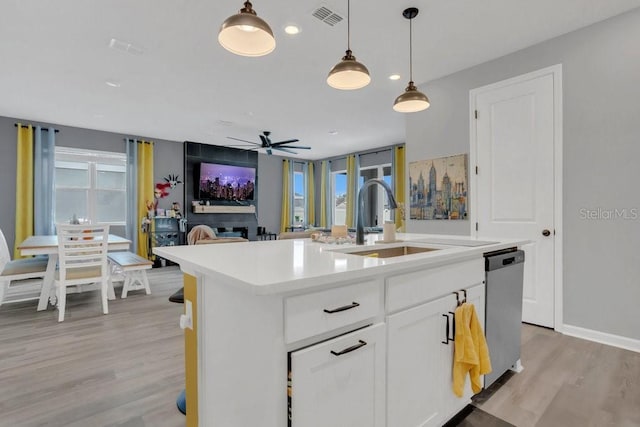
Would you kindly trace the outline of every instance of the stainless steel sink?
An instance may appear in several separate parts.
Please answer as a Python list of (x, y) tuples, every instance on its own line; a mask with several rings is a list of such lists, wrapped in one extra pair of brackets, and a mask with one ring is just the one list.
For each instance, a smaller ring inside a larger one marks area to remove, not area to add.
[(437, 248), (424, 247), (416, 246), (400, 246), (396, 247), (376, 248), (372, 249), (362, 250), (346, 252), (349, 254), (363, 256), (383, 258), (388, 258), (409, 255), (433, 251), (440, 250)]

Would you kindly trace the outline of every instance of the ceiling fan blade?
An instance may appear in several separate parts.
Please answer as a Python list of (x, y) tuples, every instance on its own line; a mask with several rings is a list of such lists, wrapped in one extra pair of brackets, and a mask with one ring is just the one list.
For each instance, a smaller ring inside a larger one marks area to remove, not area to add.
[(295, 151), (287, 149), (288, 148), (276, 147), (271, 147), (275, 150), (277, 150), (293, 154), (299, 154), (295, 152)]
[(255, 145), (259, 145), (257, 146), (261, 145), (255, 142), (245, 140), (233, 137), (231, 137), (227, 136), (228, 139), (230, 139), (242, 142), (249, 143)]
[(259, 135), (260, 138), (262, 142), (262, 147), (270, 147), (271, 145), (269, 140), (266, 136), (262, 135)]
[(300, 149), (311, 149), (311, 147), (305, 146), (288, 146), (284, 147), (272, 147), (275, 148), (283, 148)]
[(277, 146), (290, 143), (297, 142), (300, 140), (298, 139), (291, 139), (289, 140), (281, 141), (270, 144), (273, 146)]

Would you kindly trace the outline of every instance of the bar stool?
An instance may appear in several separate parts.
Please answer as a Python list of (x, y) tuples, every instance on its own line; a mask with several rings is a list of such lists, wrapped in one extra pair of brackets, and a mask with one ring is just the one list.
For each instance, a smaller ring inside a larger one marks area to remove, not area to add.
[[(180, 393), (176, 401), (176, 406), (177, 404), (178, 409), (182, 414), (186, 415), (186, 390), (183, 389)], [(176, 303), (184, 303), (184, 288), (181, 288), (169, 297), (169, 301)]]

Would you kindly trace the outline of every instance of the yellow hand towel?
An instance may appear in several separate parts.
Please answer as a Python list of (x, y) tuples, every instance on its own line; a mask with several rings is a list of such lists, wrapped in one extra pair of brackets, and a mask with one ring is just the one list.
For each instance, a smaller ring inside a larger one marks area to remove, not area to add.
[(463, 396), (465, 380), (467, 373), (469, 373), (472, 389), (474, 393), (480, 392), (482, 388), (480, 380), (480, 376), (491, 372), (491, 366), (488, 348), (482, 328), (478, 320), (474, 305), (469, 303), (464, 303), (455, 310), (455, 324), (456, 330), (454, 344), (453, 383), (453, 391), (459, 397)]

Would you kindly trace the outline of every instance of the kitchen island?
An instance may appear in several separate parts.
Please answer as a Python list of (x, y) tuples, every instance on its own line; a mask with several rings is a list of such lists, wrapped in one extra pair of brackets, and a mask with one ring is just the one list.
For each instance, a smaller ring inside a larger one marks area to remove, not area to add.
[(375, 244), (376, 235), (369, 235), (366, 246), (321, 244), (307, 239), (154, 248), (154, 254), (178, 263), (185, 274), (185, 313), (180, 320), (185, 332), (187, 392), (187, 426), (267, 426), (272, 427), (349, 426), (436, 426), (442, 424), (467, 404), (472, 394), (468, 382), (462, 399), (451, 392), (453, 314), (459, 298), (475, 304), (480, 319), (484, 319), (484, 253), (520, 246), (524, 241), (506, 240), (481, 242), (458, 237), (399, 234), (397, 243)]

